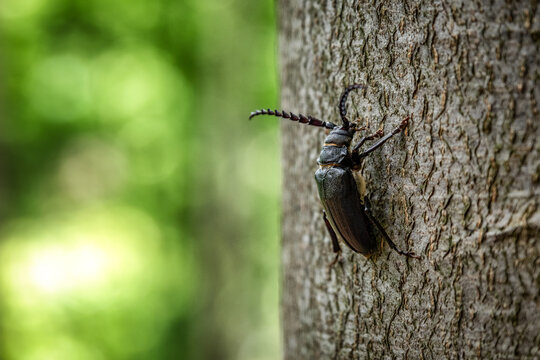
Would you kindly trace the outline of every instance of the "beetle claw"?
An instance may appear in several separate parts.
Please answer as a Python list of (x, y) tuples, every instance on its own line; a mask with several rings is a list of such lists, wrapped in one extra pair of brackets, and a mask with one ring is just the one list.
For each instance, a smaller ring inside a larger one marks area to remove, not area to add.
[(410, 117), (411, 116), (407, 116), (401, 123), (399, 127), (401, 131), (402, 130), (405, 129), (408, 125), (408, 124)]
[(334, 259), (331, 263), (328, 264), (328, 270), (330, 271), (335, 265), (337, 263), (342, 261), (341, 251), (338, 251)]
[(403, 251), (399, 253), (405, 256), (417, 259), (421, 259), (421, 256), (417, 255), (413, 252), (406, 252)]

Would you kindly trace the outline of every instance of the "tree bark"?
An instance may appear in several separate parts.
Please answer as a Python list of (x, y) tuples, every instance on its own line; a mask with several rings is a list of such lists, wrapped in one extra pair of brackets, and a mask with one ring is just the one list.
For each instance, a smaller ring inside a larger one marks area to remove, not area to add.
[(355, 82), (369, 85), (368, 90), (351, 94), (348, 102), (349, 118), (368, 126), (368, 134), (382, 127), (387, 134), (407, 115), (412, 115), (409, 127), (367, 158), (363, 171), (376, 216), (399, 247), (423, 255), (421, 260), (409, 259), (394, 253), (385, 243), (379, 256), (369, 260), (342, 245), (344, 259), (329, 270), (328, 265), (334, 257), (330, 237), (325, 228), (316, 185), (313, 176), (325, 131), (283, 120), (283, 283), (282, 306), (285, 359), (476, 359), (538, 359), (540, 355), (539, 257), (540, 213), (540, 121), (538, 117), (540, 16), (536, 1), (390, 1), (367, 2), (338, 0), (280, 0), (280, 53), (283, 108), (338, 123), (338, 98), (344, 87)]

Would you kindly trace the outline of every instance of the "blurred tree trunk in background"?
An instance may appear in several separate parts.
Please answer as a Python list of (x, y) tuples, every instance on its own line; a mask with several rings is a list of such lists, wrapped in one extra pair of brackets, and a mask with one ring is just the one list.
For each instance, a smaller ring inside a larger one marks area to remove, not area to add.
[(539, 358), (540, 311), (538, 302), (540, 211), (540, 142), (538, 104), (540, 17), (536, 2), (407, 1), (403, 2), (313, 1), (283, 0), (279, 1), (282, 108), (338, 123), (338, 97), (345, 86), (355, 82), (370, 85), (365, 92), (351, 94), (348, 104), (349, 117), (369, 126), (369, 134), (382, 127), (387, 134), (409, 113), (413, 118), (405, 134), (398, 135), (367, 159), (363, 169), (372, 199), (373, 211), (398, 246), (423, 255), (421, 260), (407, 259), (390, 250), (385, 243), (381, 255), (371, 261), (343, 246), (343, 261), (328, 271), (333, 254), (313, 176), (325, 131), (282, 120), (284, 184), (283, 211), (283, 305), (284, 351), (286, 359), (478, 358), (493, 359)]

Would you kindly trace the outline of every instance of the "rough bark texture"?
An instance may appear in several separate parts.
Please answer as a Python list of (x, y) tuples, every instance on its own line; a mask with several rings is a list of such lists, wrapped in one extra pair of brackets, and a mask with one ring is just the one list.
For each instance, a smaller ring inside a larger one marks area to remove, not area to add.
[(329, 271), (327, 266), (334, 257), (329, 236), (325, 228), (313, 175), (325, 131), (283, 120), (283, 308), (284, 350), (286, 359), (474, 359), (540, 359), (540, 321), (539, 292), (540, 179), (539, 60), (540, 16), (536, 1), (444, 1), (364, 2), (339, 0), (280, 0), (280, 53), (283, 108), (338, 122), (337, 97), (346, 85), (356, 82), (370, 85), (367, 91), (350, 96), (349, 117), (369, 126), (370, 133), (381, 127), (388, 133), (409, 113), (413, 118), (406, 133), (397, 136), (367, 159), (364, 170), (375, 213), (399, 247), (421, 254), (422, 260), (406, 259), (384, 246), (379, 257), (369, 260), (344, 247), (343, 261)]

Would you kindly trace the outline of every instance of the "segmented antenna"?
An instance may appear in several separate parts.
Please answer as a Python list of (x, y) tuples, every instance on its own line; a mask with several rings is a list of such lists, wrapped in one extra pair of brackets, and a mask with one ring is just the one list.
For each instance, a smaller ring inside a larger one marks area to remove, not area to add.
[(347, 130), (350, 126), (350, 124), (346, 116), (347, 111), (346, 102), (348, 96), (351, 91), (357, 89), (362, 89), (367, 87), (366, 85), (360, 84), (353, 84), (346, 88), (342, 94), (340, 99), (339, 108), (341, 118), (343, 123), (343, 128)]
[(272, 115), (274, 116), (292, 120), (293, 121), (297, 121), (301, 123), (319, 127), (323, 127), (328, 129), (332, 129), (336, 127), (336, 125), (330, 122), (326, 122), (315, 118), (311, 116), (306, 116), (301, 114), (297, 115), (292, 113), (288, 113), (284, 111), (273, 110), (269, 109), (263, 109), (254, 111), (250, 114), (249, 119), (251, 119), (256, 116), (263, 115)]

